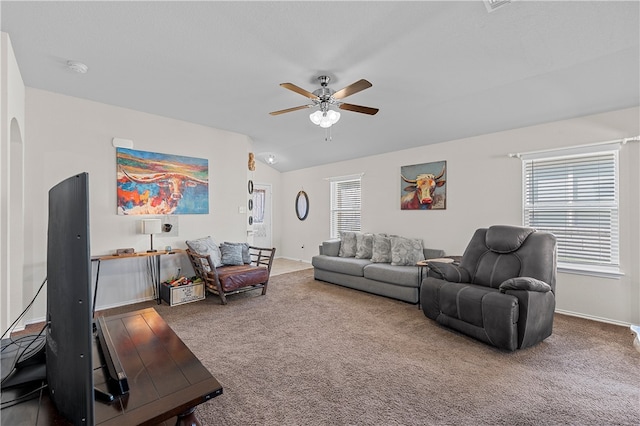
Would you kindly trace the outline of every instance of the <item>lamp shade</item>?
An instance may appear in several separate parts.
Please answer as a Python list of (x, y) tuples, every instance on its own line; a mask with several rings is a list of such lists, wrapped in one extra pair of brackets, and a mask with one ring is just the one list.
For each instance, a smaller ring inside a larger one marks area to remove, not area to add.
[(142, 221), (142, 233), (145, 234), (158, 234), (162, 232), (162, 228), (161, 226), (162, 224), (160, 219), (146, 219)]

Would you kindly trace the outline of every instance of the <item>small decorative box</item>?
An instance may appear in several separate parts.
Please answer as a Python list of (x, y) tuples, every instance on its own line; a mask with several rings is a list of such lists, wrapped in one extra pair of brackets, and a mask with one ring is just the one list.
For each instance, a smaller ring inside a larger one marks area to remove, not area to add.
[(161, 287), (161, 298), (171, 306), (174, 306), (205, 299), (204, 281), (187, 285), (171, 286), (163, 283)]

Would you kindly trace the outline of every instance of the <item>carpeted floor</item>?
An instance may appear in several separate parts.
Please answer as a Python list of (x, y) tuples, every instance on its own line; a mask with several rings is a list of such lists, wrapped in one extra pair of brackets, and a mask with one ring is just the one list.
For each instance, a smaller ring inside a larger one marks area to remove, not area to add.
[(512, 353), (503, 352), (437, 325), (413, 305), (313, 280), (313, 271), (309, 269), (272, 277), (267, 296), (259, 296), (259, 291), (229, 297), (229, 304), (223, 307), (213, 295), (203, 301), (180, 306), (133, 305), (126, 310), (153, 306), (199, 358), (224, 387), (224, 394), (198, 407), (197, 412), (203, 425), (475, 425), (481, 424), (528, 425), (532, 424), (617, 425), (638, 425), (640, 417), (640, 354), (632, 346), (632, 336), (628, 328), (560, 315), (556, 315), (553, 335), (535, 347)]

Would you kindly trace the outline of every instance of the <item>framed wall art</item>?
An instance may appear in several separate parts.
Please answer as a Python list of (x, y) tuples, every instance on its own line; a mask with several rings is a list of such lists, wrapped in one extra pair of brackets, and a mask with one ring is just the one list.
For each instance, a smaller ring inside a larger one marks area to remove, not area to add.
[(184, 214), (209, 214), (208, 160), (206, 159), (134, 150), (125, 148), (117, 148), (116, 154), (117, 172), (117, 211), (119, 215), (161, 215)]
[(401, 178), (400, 182), (401, 188), (401, 210), (441, 210), (446, 209), (446, 161), (440, 161), (401, 167)]

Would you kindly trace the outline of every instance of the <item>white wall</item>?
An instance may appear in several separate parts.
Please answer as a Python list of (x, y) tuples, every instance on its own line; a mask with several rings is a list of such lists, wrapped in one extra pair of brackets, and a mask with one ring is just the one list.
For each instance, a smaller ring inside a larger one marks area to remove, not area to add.
[[(423, 238), (426, 246), (445, 249), (449, 254), (461, 254), (475, 228), (497, 224), (521, 224), (521, 166), (519, 160), (508, 158), (508, 153), (576, 145), (634, 136), (640, 133), (640, 107), (431, 145), (281, 174), (258, 161), (256, 171), (251, 175), (256, 183), (273, 184), (274, 242), (279, 256), (308, 261), (317, 253), (318, 244), (329, 236), (329, 177), (363, 173), (363, 230), (373, 232), (386, 232)], [(112, 253), (118, 248), (131, 247), (141, 251), (148, 249), (149, 238), (137, 233), (140, 217), (117, 216), (115, 205), (115, 150), (110, 143), (113, 137), (133, 139), (135, 149), (208, 158), (210, 171), (210, 213), (206, 215), (179, 215), (179, 234), (176, 238), (156, 237), (155, 244), (184, 248), (184, 240), (209, 235), (219, 240), (245, 241), (247, 237), (247, 214), (238, 214), (238, 207), (246, 206), (247, 152), (252, 151), (251, 140), (246, 136), (30, 88), (26, 92), (25, 139), (25, 244), (23, 300), (30, 299), (46, 274), (46, 230), (47, 192), (54, 184), (75, 173), (86, 171), (90, 173), (92, 248), (93, 255)], [(640, 323), (640, 259), (639, 171), (640, 148), (638, 143), (629, 143), (621, 149), (621, 265), (626, 275), (618, 280), (559, 273), (557, 292), (558, 310), (606, 321), (624, 323)], [(447, 209), (443, 211), (400, 211), (400, 166), (442, 160), (447, 160)], [(148, 299), (151, 295), (143, 263), (139, 258), (102, 262), (98, 295), (98, 309)], [(310, 212), (306, 221), (298, 221), (293, 207), (296, 194), (302, 187), (310, 196)], [(163, 260), (163, 277), (190, 268), (183, 256)], [(44, 317), (44, 300), (42, 296), (29, 320), (38, 320)], [(8, 285), (1, 283), (3, 299)]]
[[(458, 140), (285, 173), (282, 177), (282, 219), (283, 227), (281, 256), (307, 260), (317, 253), (319, 243), (329, 237), (329, 177), (364, 173), (362, 180), (362, 229), (368, 232), (384, 232), (423, 238), (426, 247), (441, 248), (449, 254), (462, 254), (475, 229), (496, 224), (520, 225), (522, 221), (521, 161), (506, 154), (599, 142), (640, 135), (640, 107)], [(557, 288), (557, 310), (601, 320), (624, 323), (640, 323), (640, 271), (637, 266), (640, 255), (640, 216), (638, 212), (638, 190), (640, 175), (638, 171), (639, 143), (633, 142), (622, 147), (620, 155), (620, 196), (621, 266), (626, 275), (620, 279), (609, 279), (559, 273)], [(447, 209), (439, 211), (400, 211), (400, 166), (447, 160)], [(310, 196), (310, 212), (306, 221), (298, 221), (292, 207), (294, 198), (302, 185)], [(334, 141), (330, 143), (348, 144), (350, 141)], [(428, 129), (425, 129), (425, 142), (428, 142)]]
[[(247, 202), (247, 161), (252, 142), (247, 136), (35, 89), (27, 87), (26, 96), (27, 138), (26, 162), (27, 166), (26, 183), (28, 194), (26, 201), (25, 234), (26, 244), (30, 249), (25, 259), (25, 292), (31, 297), (46, 274), (47, 193), (51, 187), (68, 176), (85, 171), (89, 173), (91, 210), (91, 245), (92, 255), (112, 254), (116, 249), (130, 247), (142, 252), (149, 248), (149, 236), (138, 234), (140, 221), (144, 216), (120, 216), (116, 214), (116, 151), (112, 144), (112, 137), (134, 140), (134, 149), (203, 158), (209, 160), (209, 215), (177, 215), (179, 232), (177, 237), (154, 236), (154, 248), (167, 246), (185, 248), (185, 240), (211, 235), (218, 241), (247, 241), (247, 213), (240, 214), (238, 207), (245, 207)], [(101, 262), (97, 305), (98, 309), (148, 299), (152, 294), (147, 280), (144, 259), (118, 259)], [(163, 278), (176, 274), (179, 267), (185, 272), (191, 270), (185, 255), (162, 258)], [(32, 317), (35, 321), (43, 317), (46, 310), (43, 297)], [(259, 175), (266, 180), (274, 178), (274, 172), (265, 171)]]
[(23, 270), (22, 266), (24, 253), (23, 232), (24, 199), (23, 182), (25, 111), (25, 88), (8, 34), (1, 32), (0, 37), (0, 193), (0, 330), (4, 331), (23, 309)]

